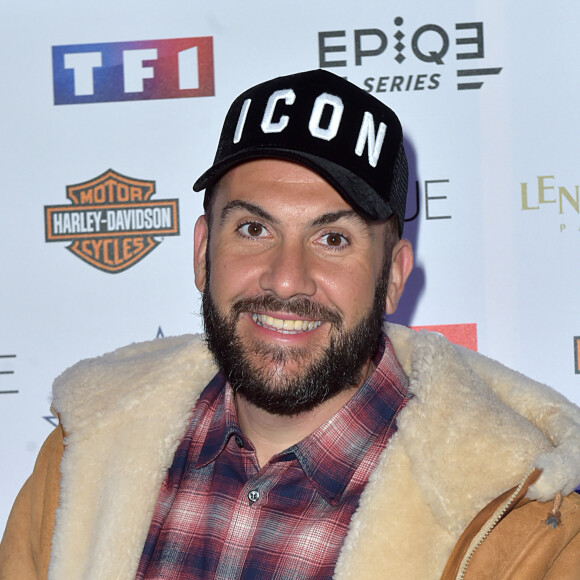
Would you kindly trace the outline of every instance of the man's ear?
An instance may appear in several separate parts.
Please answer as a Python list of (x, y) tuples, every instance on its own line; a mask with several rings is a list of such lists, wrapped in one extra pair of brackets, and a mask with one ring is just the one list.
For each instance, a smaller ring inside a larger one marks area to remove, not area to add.
[(396, 310), (400, 298), (402, 294), (407, 280), (413, 268), (413, 250), (410, 242), (405, 239), (401, 239), (394, 247), (392, 253), (392, 258), (388, 281), (386, 302), (385, 307), (387, 315), (393, 314)]
[(195, 225), (194, 232), (194, 262), (195, 284), (197, 288), (200, 292), (204, 290), (207, 272), (206, 271), (206, 256), (208, 249), (208, 226), (206, 217), (202, 214), (198, 219)]

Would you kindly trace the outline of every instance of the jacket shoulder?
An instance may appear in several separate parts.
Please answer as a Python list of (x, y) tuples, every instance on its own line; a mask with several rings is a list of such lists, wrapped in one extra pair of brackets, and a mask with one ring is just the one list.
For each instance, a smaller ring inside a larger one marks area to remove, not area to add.
[(106, 415), (113, 410), (127, 411), (139, 403), (155, 405), (155, 400), (162, 396), (171, 398), (172, 394), (201, 390), (217, 371), (200, 335), (184, 335), (131, 344), (95, 358), (80, 361), (62, 373), (53, 384), (53, 410), (59, 415), (67, 433), (102, 415)]
[[(410, 380), (410, 390), (431, 409), (439, 408), (446, 422), (440, 427), (447, 429), (453, 419), (462, 436), (454, 449), (458, 450), (462, 443), (467, 455), (477, 461), (482, 460), (469, 450), (483, 449), (484, 441), (490, 442), (490, 458), (500, 459), (492, 465), (502, 471), (506, 463), (513, 466), (520, 462), (518, 471), (505, 479), (505, 488), (516, 484), (532, 465), (542, 470), (542, 475), (530, 490), (528, 497), (541, 501), (548, 501), (561, 491), (566, 495), (571, 493), (580, 481), (580, 409), (553, 388), (529, 378), (484, 355), (451, 343), (441, 335), (423, 330), (419, 332), (390, 323), (386, 329), (397, 356)], [(445, 410), (460, 407), (461, 413), (450, 418), (445, 415)], [(505, 451), (504, 459), (492, 450), (494, 446)], [(531, 454), (524, 449), (533, 441)], [(467, 431), (476, 434), (471, 440), (466, 436)], [(464, 425), (457, 424), (459, 416), (463, 418)], [(497, 418), (496, 424), (491, 423), (493, 416)], [(463, 471), (468, 471), (467, 466), (463, 463)], [(487, 463), (488, 471), (493, 466)]]

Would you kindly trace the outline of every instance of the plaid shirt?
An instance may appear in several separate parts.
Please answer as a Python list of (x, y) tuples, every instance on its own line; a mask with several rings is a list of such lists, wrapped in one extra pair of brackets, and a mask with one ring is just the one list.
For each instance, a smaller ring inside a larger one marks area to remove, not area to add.
[(230, 580), (241, 578), (331, 578), (349, 523), (370, 475), (395, 428), (396, 413), (407, 403), (407, 380), (395, 356), (389, 340), (385, 335), (375, 359), (377, 368), (347, 404), (329, 420), (306, 438), (274, 457), (260, 469), (254, 449), (237, 424), (233, 392), (220, 373), (208, 384), (197, 403), (190, 425), (176, 452), (173, 463), (162, 485), (138, 569), (137, 580), (157, 579), (180, 580), (195, 578), (218, 578)]

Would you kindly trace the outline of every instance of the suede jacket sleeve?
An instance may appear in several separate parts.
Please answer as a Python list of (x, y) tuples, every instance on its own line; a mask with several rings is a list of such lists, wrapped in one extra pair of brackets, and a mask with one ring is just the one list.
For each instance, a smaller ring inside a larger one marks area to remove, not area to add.
[[(528, 499), (525, 494), (529, 487), (541, 474), (541, 470), (535, 470), (523, 486), (510, 489), (487, 505), (470, 523), (457, 542), (441, 578), (443, 580), (477, 580), (481, 578), (491, 578), (498, 580), (577, 580), (580, 576), (580, 495), (574, 492), (563, 498), (559, 496), (552, 502), (541, 502)], [(514, 498), (513, 506), (508, 504)]]
[(0, 546), (0, 580), (44, 580), (47, 576), (50, 553), (55, 511), (58, 503), (60, 471), (60, 464), (63, 451), (63, 431), (59, 425), (49, 436), (42, 447), (31, 475), (22, 488), (13, 505)]
[(548, 520), (553, 503), (524, 500), (504, 519), (503, 519), (475, 553), (467, 568), (465, 579), (492, 578), (496, 580), (578, 580), (580, 576), (580, 496), (575, 492), (565, 498), (559, 509), (558, 523), (550, 524)]

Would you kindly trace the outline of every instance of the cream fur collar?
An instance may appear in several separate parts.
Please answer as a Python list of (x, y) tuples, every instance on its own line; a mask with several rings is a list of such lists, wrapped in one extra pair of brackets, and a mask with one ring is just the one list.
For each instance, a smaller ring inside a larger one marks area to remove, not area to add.
[[(518, 482), (532, 464), (546, 471), (528, 495), (546, 501), (558, 491), (570, 492), (580, 481), (580, 410), (556, 392), (471, 351), (452, 345), (440, 336), (388, 324), (387, 331), (409, 380), (414, 397), (399, 416), (398, 429), (373, 473), (354, 516), (336, 568), (336, 578), (377, 578), (388, 572), (390, 578), (408, 580), (438, 578), (460, 533), (485, 504)], [(199, 337), (184, 336), (129, 346), (104, 356), (79, 363), (56, 379), (53, 408), (60, 414), (67, 436), (62, 465), (61, 499), (57, 512), (49, 579), (80, 578), (87, 580), (133, 580), (160, 487), (199, 394), (216, 370)]]

